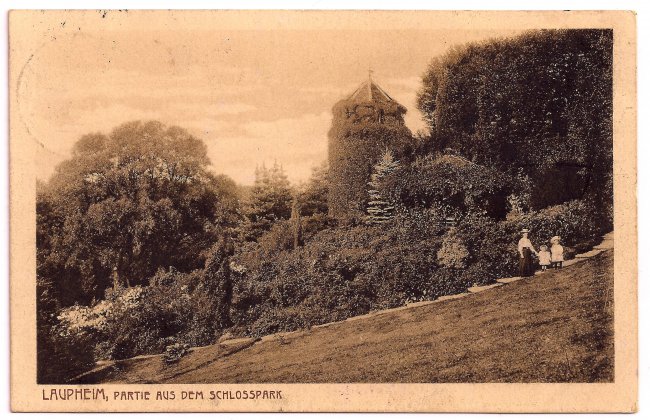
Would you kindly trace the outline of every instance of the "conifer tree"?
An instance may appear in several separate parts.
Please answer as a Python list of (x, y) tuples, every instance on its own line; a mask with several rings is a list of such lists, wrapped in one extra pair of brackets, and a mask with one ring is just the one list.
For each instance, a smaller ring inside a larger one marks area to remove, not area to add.
[(251, 196), (245, 211), (247, 221), (243, 227), (244, 235), (246, 240), (255, 240), (265, 232), (269, 230), (274, 223), (279, 220), (288, 220), (291, 214), (292, 198), (292, 193), (290, 183), (281, 165), (276, 162), (270, 169), (265, 166), (256, 169), (255, 176), (255, 182), (251, 191)]
[(368, 205), (366, 210), (367, 214), (365, 219), (367, 224), (382, 224), (390, 221), (394, 216), (394, 206), (390, 201), (385, 193), (384, 185), (384, 181), (387, 176), (396, 171), (399, 167), (399, 161), (395, 160), (393, 154), (387, 149), (380, 161), (375, 165), (371, 176), (371, 180), (368, 184), (370, 188), (368, 191), (369, 199)]
[(327, 160), (316, 167), (312, 168), (312, 173), (309, 180), (298, 192), (298, 199), (302, 216), (311, 216), (315, 214), (328, 214), (329, 170)]

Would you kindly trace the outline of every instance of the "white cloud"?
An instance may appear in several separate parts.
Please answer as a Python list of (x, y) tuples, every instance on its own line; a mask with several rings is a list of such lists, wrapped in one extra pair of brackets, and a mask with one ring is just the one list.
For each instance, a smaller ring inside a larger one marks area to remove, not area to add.
[(353, 93), (358, 86), (358, 84), (347, 84), (343, 86), (325, 85), (302, 87), (299, 89), (302, 93), (309, 94), (316, 94), (328, 98), (343, 98)]
[(406, 90), (416, 91), (420, 88), (422, 81), (421, 77), (417, 76), (413, 76), (409, 77), (401, 78), (396, 78), (386, 79), (386, 87), (393, 87), (399, 90), (408, 89)]
[(203, 108), (205, 114), (213, 116), (228, 115), (234, 115), (252, 111), (256, 111), (257, 107), (246, 103), (236, 103), (219, 102), (217, 103), (213, 103)]
[(307, 114), (294, 118), (286, 118), (273, 121), (252, 121), (244, 124), (245, 135), (226, 137), (215, 136), (214, 139), (207, 139), (209, 153), (215, 172), (228, 174), (238, 182), (245, 184), (253, 184), (255, 167), (262, 164), (271, 165), (276, 161), (283, 166), (287, 174), (292, 182), (305, 181), (309, 176), (312, 168), (327, 159), (327, 132), (331, 124), (331, 115), (328, 111), (320, 114)]

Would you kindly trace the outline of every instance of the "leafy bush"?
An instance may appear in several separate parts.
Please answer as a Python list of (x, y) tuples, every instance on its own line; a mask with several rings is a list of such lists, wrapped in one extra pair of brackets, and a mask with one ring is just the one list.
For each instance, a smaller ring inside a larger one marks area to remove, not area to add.
[(163, 359), (165, 363), (170, 364), (178, 362), (179, 360), (190, 352), (190, 346), (184, 343), (175, 343), (166, 347), (163, 355)]
[(269, 254), (276, 254), (279, 252), (292, 249), (294, 244), (294, 235), (292, 221), (288, 220), (282, 220), (275, 223), (268, 232), (262, 235), (257, 241), (264, 250)]
[(517, 242), (521, 236), (520, 231), (524, 228), (531, 230), (529, 237), (536, 248), (543, 244), (550, 245), (549, 240), (554, 236), (560, 236), (565, 250), (565, 258), (569, 258), (576, 252), (586, 251), (599, 242), (600, 238), (609, 228), (605, 225), (598, 224), (597, 211), (583, 200), (576, 200), (533, 212), (523, 213), (504, 221), (496, 221), (479, 214), (472, 214), (460, 221), (455, 234), (461, 237), (469, 252), (467, 261), (468, 267), (462, 275), (468, 282), (483, 284), (489, 283), (499, 278), (517, 275), (518, 261)]
[(469, 255), (468, 251), (463, 242), (455, 233), (455, 230), (451, 230), (443, 239), (442, 245), (437, 254), (437, 260), (440, 266), (450, 268), (455, 268), (459, 269), (466, 268), (466, 261)]
[(442, 270), (437, 263), (437, 253), (442, 243), (439, 216), (427, 210), (412, 218), (396, 217), (393, 222), (380, 228), (368, 226), (330, 228), (319, 232), (301, 247), (294, 250), (283, 250), (273, 253), (259, 244), (234, 255), (235, 263), (243, 268), (234, 283), (233, 310), (235, 327), (246, 334), (259, 335), (333, 321), (379, 309), (402, 305), (406, 302), (435, 298), (445, 294), (461, 292), (467, 285), (464, 279), (461, 284), (456, 279), (461, 270)]
[(438, 156), (428, 155), (417, 159), (412, 164), (404, 166), (387, 179), (385, 188), (391, 192), (391, 201), (400, 204), (402, 208), (426, 208), (435, 207), (446, 216), (458, 218), (470, 212), (485, 212), (493, 218), (503, 218), (506, 213), (506, 202), (507, 192), (510, 186), (508, 178), (496, 170), (476, 164), (460, 156), (448, 154)]
[(428, 123), (436, 149), (440, 152), (451, 147), (474, 162), (516, 176), (520, 170), (531, 180), (530, 208), (539, 209), (596, 193), (603, 203), (612, 201), (612, 95), (613, 31), (609, 29), (534, 30), (516, 37), (469, 44), (450, 49), (444, 56), (433, 59), (423, 78), (423, 84), (418, 96), (418, 106)]
[(159, 271), (150, 280), (149, 286), (128, 288), (108, 291), (105, 299), (91, 306), (76, 305), (65, 309), (58, 316), (58, 326), (61, 335), (74, 342), (81, 342), (87, 338), (96, 343), (94, 350), (95, 358), (123, 359), (141, 354), (160, 353), (169, 345), (179, 341), (194, 346), (212, 344), (230, 324), (229, 309), (232, 291), (229, 254), (233, 251), (228, 242), (221, 240), (208, 252), (205, 269), (183, 274), (173, 269)]
[(503, 227), (507, 226), (511, 231), (526, 228), (532, 230), (530, 235), (536, 248), (543, 244), (550, 245), (550, 238), (557, 235), (561, 237), (564, 244), (579, 247), (581, 251), (588, 249), (597, 243), (601, 236), (609, 230), (607, 225), (600, 225), (598, 216), (601, 210), (594, 207), (584, 200), (575, 200), (562, 204), (553, 206), (534, 212), (525, 213), (502, 223)]

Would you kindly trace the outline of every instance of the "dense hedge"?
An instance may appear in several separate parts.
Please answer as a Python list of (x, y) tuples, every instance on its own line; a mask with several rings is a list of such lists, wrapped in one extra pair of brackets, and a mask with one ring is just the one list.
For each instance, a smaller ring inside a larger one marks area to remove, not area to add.
[(586, 251), (598, 242), (603, 234), (611, 230), (611, 226), (600, 223), (594, 216), (596, 210), (585, 201), (576, 200), (537, 211), (514, 215), (507, 220), (499, 221), (480, 215), (471, 215), (463, 219), (457, 228), (457, 235), (462, 238), (470, 253), (467, 264), (474, 273), (476, 282), (491, 282), (497, 278), (509, 277), (517, 274), (518, 254), (516, 246), (523, 228), (530, 229), (529, 237), (537, 250), (542, 245), (550, 246), (550, 237), (560, 236), (565, 247), (565, 257), (570, 258), (577, 252)]
[(611, 29), (535, 31), (516, 37), (466, 45), (452, 49), (445, 55), (432, 61), (423, 79), (423, 85), (419, 93), (419, 107), (428, 120), (438, 152), (450, 147), (475, 162), (521, 178), (533, 209), (538, 209), (594, 194), (605, 204), (612, 201), (612, 33)]
[(439, 240), (435, 237), (429, 238), (419, 237), (407, 242), (403, 236), (409, 232), (415, 233), (415, 226), (391, 229), (387, 231), (377, 228), (359, 226), (327, 229), (318, 233), (301, 248), (291, 251), (278, 251), (258, 246), (235, 256), (236, 263), (244, 268), (235, 284), (233, 306), (237, 318), (234, 322), (248, 333), (258, 335), (276, 331), (289, 330), (369, 312), (369, 310), (397, 305), (424, 289), (433, 280), (427, 277), (428, 267), (434, 262)]
[(508, 177), (492, 168), (482, 166), (455, 155), (427, 155), (417, 158), (414, 163), (404, 165), (389, 177), (384, 188), (388, 191), (393, 203), (403, 208), (413, 208), (437, 206), (446, 216), (458, 218), (469, 212), (479, 212), (484, 211), (488, 216), (498, 219), (504, 218), (508, 209), (507, 202), (507, 196), (511, 187), (511, 183)]

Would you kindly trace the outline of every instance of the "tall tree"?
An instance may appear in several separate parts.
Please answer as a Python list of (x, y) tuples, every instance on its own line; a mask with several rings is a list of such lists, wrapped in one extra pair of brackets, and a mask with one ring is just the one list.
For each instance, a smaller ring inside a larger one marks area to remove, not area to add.
[(327, 214), (328, 210), (329, 178), (329, 170), (327, 161), (324, 161), (322, 164), (312, 169), (312, 173), (307, 183), (298, 193), (297, 198), (300, 204), (301, 212), (299, 213), (303, 216), (311, 216), (315, 214)]
[(145, 284), (158, 268), (173, 266), (181, 272), (203, 267), (207, 250), (237, 222), (235, 184), (225, 176), (215, 176), (206, 170), (209, 163), (205, 144), (182, 129), (153, 122), (129, 122), (113, 130), (110, 135), (93, 134), (82, 137), (74, 146), (72, 158), (59, 165), (55, 174), (47, 183), (39, 186), (37, 197), (37, 240), (39, 276), (52, 284), (61, 305), (66, 306), (76, 302), (85, 303), (102, 296), (105, 289), (112, 286), (114, 279), (121, 285)]
[(528, 180), (531, 184), (521, 186), (530, 192), (531, 208), (541, 208), (576, 198), (596, 196), (601, 203), (611, 203), (612, 199), (612, 30), (580, 30), (533, 31), (517, 37), (467, 45), (450, 50), (447, 54), (432, 61), (423, 79), (423, 84), (418, 97), (418, 104), (428, 123), (438, 151), (452, 148), (473, 162)]
[(245, 209), (245, 213), (246, 219), (243, 225), (242, 229), (245, 239), (249, 241), (255, 241), (265, 232), (269, 231), (275, 222), (282, 220), (289, 220), (291, 213), (292, 201), (293, 197), (290, 183), (281, 165), (276, 162), (271, 168), (266, 168), (266, 166), (258, 167), (255, 174), (255, 181), (250, 193), (250, 197)]

